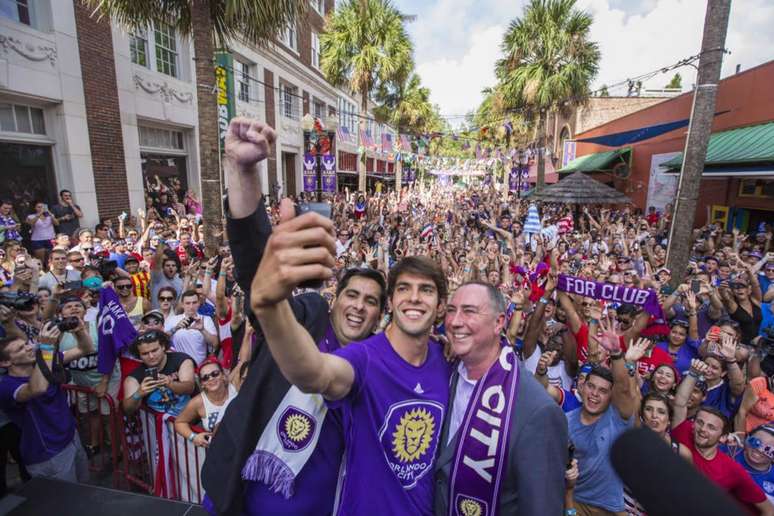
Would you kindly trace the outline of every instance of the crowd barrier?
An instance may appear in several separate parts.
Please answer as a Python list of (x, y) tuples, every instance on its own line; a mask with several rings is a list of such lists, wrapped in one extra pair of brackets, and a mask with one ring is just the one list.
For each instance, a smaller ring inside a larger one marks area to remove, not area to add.
[[(105, 472), (109, 466), (108, 462), (112, 463), (112, 483), (114, 488), (131, 490), (180, 501), (200, 504), (204, 494), (201, 482), (201, 472), (207, 449), (195, 445), (175, 432), (174, 427), (175, 417), (159, 413), (143, 406), (132, 416), (126, 416), (108, 394), (99, 399), (93, 389), (71, 385), (62, 385), (63, 389), (67, 392), (72, 410), (78, 424), (79, 432), (84, 443), (92, 442), (90, 433), (95, 426), (89, 421), (102, 411), (97, 440), (102, 446), (106, 441), (105, 427), (107, 427), (110, 454), (102, 453), (90, 457), (90, 467), (92, 471)], [(87, 411), (85, 407), (96, 408), (96, 413)], [(202, 428), (191, 426), (195, 431), (202, 432)]]

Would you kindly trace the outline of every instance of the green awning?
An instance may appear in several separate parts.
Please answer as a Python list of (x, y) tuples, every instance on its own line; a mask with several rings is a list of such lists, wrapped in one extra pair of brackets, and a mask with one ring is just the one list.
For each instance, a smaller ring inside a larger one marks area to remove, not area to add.
[(571, 161), (563, 168), (557, 172), (566, 173), (579, 171), (588, 172), (603, 170), (611, 170), (615, 164), (623, 162), (628, 162), (628, 157), (624, 157), (624, 155), (631, 152), (631, 147), (626, 147), (611, 151), (591, 154), (582, 156)]
[[(767, 123), (719, 132), (711, 135), (706, 156), (705, 165), (710, 167), (737, 164), (749, 164), (774, 162), (774, 122)], [(679, 154), (661, 165), (661, 167), (671, 169), (681, 169), (683, 161), (683, 153)]]

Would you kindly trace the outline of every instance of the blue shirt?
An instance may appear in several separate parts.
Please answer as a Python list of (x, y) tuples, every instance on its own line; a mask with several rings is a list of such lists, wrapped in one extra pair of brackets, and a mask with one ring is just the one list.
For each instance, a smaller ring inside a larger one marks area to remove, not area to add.
[(749, 474), (758, 486), (763, 490), (770, 502), (774, 503), (774, 467), (770, 467), (767, 471), (760, 471), (755, 469), (747, 463), (743, 450), (736, 454), (735, 459)]
[(663, 341), (656, 344), (657, 347), (670, 354), (674, 360), (674, 365), (682, 376), (690, 369), (691, 360), (699, 357), (698, 351), (701, 344), (701, 340), (694, 340), (687, 337), (685, 342), (679, 349), (676, 355), (673, 356), (669, 351), (668, 341)]
[(771, 303), (762, 303), (761, 305), (762, 321), (759, 328), (759, 335), (764, 336), (764, 329), (768, 327), (774, 327), (774, 313), (772, 313), (772, 307)]
[(566, 414), (571, 442), (575, 445), (575, 457), (577, 458), (580, 470), (575, 490), (575, 500), (613, 512), (625, 511), (623, 483), (614, 471), (609, 458), (610, 449), (615, 439), (627, 429), (633, 427), (633, 417), (628, 420), (623, 419), (612, 403), (596, 422), (588, 426), (581, 422), (582, 408), (578, 408)]
[(563, 412), (567, 413), (572, 411), (582, 406), (582, 402), (577, 396), (574, 390), (561, 389), (563, 396), (561, 406)]
[(118, 267), (123, 269), (125, 265), (126, 260), (128, 257), (128, 255), (124, 253), (119, 253), (111, 252), (109, 255), (109, 260), (113, 260), (117, 262)]
[(738, 410), (741, 400), (741, 396), (737, 397), (732, 396), (729, 384), (725, 379), (721, 383), (714, 387), (709, 387), (703, 405), (711, 406), (721, 411), (727, 418), (732, 419)]

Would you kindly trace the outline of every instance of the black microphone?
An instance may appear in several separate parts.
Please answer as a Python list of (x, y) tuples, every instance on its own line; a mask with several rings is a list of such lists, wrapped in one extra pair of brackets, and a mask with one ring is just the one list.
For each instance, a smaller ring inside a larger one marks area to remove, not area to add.
[(624, 432), (614, 443), (611, 449), (611, 461), (616, 472), (633, 494), (635, 498), (645, 509), (649, 516), (683, 516), (691, 514), (706, 516), (726, 516), (743, 515), (742, 507), (704, 476), (689, 463), (671, 450), (669, 446), (653, 432), (645, 427)]

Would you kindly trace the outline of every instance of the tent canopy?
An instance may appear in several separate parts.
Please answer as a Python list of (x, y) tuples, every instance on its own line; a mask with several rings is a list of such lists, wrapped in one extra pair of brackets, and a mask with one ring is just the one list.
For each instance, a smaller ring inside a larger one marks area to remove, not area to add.
[(555, 184), (546, 187), (538, 192), (533, 190), (526, 194), (530, 200), (571, 204), (628, 204), (632, 202), (627, 196), (611, 187), (600, 182), (586, 175), (581, 170), (567, 176)]

